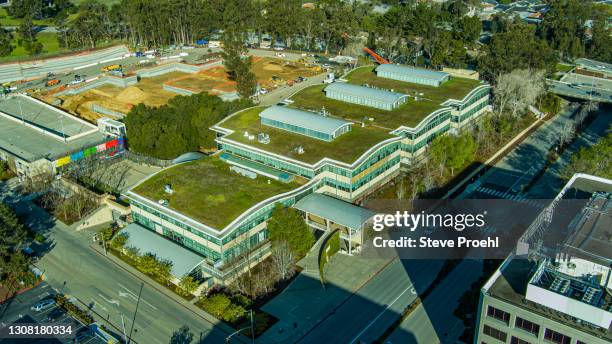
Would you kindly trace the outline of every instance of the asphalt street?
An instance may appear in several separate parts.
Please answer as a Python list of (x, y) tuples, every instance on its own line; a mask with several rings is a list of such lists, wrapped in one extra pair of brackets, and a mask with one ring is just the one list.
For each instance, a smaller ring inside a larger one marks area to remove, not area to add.
[(369, 343), (380, 337), (383, 333), (400, 315), (402, 311), (416, 299), (419, 293), (426, 289), (428, 285), (432, 282), (444, 262), (440, 260), (433, 260), (425, 261), (395, 260), (371, 280), (332, 314), (317, 326), (313, 330), (297, 341), (299, 343)]
[(122, 317), (129, 336), (133, 323), (135, 324), (132, 336), (134, 342), (143, 344), (156, 343), (167, 343), (173, 332), (186, 324), (196, 336), (206, 343), (225, 343), (227, 333), (181, 304), (144, 284), (137, 313), (133, 321), (141, 285), (141, 280), (119, 267), (90, 248), (93, 233), (85, 231), (79, 232), (58, 222), (54, 223), (47, 213), (28, 202), (22, 202), (18, 204), (19, 213), (28, 213), (28, 225), (45, 233), (52, 244), (36, 265), (46, 275), (46, 280), (53, 288), (79, 300), (82, 307), (88, 307), (96, 313), (97, 320), (101, 321), (105, 319), (111, 323), (116, 333), (122, 333)]

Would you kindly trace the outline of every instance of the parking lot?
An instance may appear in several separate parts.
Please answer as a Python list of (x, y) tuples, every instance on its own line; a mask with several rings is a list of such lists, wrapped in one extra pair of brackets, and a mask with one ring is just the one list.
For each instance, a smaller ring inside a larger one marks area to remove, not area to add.
[[(107, 343), (95, 335), (93, 331), (89, 330), (75, 319), (69, 315), (54, 303), (40, 310), (35, 310), (31, 308), (42, 301), (53, 299), (56, 291), (44, 282), (36, 287), (12, 298), (4, 303), (0, 305), (0, 327), (6, 327), (12, 324), (36, 324), (71, 325), (71, 333), (53, 338), (5, 338), (0, 338), (0, 343), (4, 344), (7, 343), (54, 343), (75, 343), (98, 344)], [(77, 335), (83, 340), (75, 341)]]

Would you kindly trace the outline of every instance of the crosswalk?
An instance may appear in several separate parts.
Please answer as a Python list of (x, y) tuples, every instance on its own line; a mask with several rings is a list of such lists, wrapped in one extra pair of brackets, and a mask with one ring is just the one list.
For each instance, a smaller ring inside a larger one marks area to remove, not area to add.
[(531, 199), (527, 199), (524, 194), (518, 193), (520, 194), (515, 194), (492, 189), (485, 187), (479, 187), (475, 190), (477, 191), (499, 199), (503, 199), (517, 201), (524, 203), (536, 208), (543, 208), (543, 205), (539, 202), (535, 200)]

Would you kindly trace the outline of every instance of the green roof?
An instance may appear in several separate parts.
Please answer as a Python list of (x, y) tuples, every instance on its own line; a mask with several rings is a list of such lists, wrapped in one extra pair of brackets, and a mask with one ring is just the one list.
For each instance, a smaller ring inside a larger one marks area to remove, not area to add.
[[(443, 107), (442, 103), (451, 98), (460, 100), (476, 87), (480, 85), (481, 81), (454, 77), (438, 87), (428, 86), (377, 77), (374, 71), (374, 67), (363, 67), (352, 71), (347, 77), (349, 83), (360, 85), (368, 85), (383, 89), (391, 90), (411, 96), (406, 103), (391, 111), (374, 108), (327, 98), (323, 91), (326, 85), (316, 85), (300, 91), (291, 98), (294, 102), (292, 107), (318, 111), (323, 107), (332, 115), (355, 121), (363, 121), (366, 117), (375, 119), (369, 123), (393, 130), (403, 125), (413, 127), (417, 125), (426, 117), (433, 112)], [(417, 96), (420, 100), (415, 100), (413, 96)]]
[[(362, 127), (354, 124), (352, 130), (329, 142), (316, 139), (260, 124), (259, 114), (266, 108), (256, 107), (238, 113), (219, 124), (220, 127), (236, 131), (225, 138), (267, 151), (307, 163), (313, 164), (326, 157), (347, 163), (352, 163), (370, 148), (380, 142), (393, 137), (387, 130), (371, 126)], [(265, 133), (269, 135), (270, 143), (266, 144), (261, 143), (256, 140), (250, 140), (243, 135), (246, 130), (251, 134)], [(297, 146), (303, 147), (304, 153), (299, 155), (296, 151)]]
[[(291, 97), (292, 103), (289, 107), (318, 112), (324, 107), (329, 116), (356, 122), (352, 130), (327, 143), (316, 139), (260, 124), (259, 114), (265, 109), (261, 107), (252, 108), (233, 115), (219, 124), (218, 127), (235, 131), (224, 138), (313, 165), (325, 157), (350, 164), (375, 145), (394, 136), (390, 132), (402, 126), (415, 127), (426, 117), (433, 112), (444, 107), (441, 104), (450, 99), (460, 100), (481, 84), (478, 80), (459, 78), (454, 77), (439, 87), (427, 86), (377, 77), (372, 66), (357, 68), (347, 76), (348, 82), (357, 85), (367, 85), (419, 97), (417, 102), (412, 96), (406, 103), (391, 111), (369, 107), (327, 98), (324, 91), (327, 84), (316, 85), (305, 88)], [(244, 136), (245, 131), (252, 135), (263, 133), (269, 134), (271, 143), (265, 144)], [(298, 154), (296, 148), (301, 146), (304, 150), (304, 154)], [(361, 123), (366, 123), (362, 128)]]
[[(173, 166), (159, 172), (135, 187), (131, 191), (156, 203), (160, 200), (168, 200), (169, 208), (208, 226), (221, 230), (237, 217), (256, 204), (269, 198), (292, 190), (300, 186), (299, 182), (284, 183), (262, 176), (252, 179), (238, 174), (230, 170), (230, 165), (215, 157), (207, 157), (199, 160)], [(174, 192), (170, 195), (164, 192), (165, 184), (170, 184)]]

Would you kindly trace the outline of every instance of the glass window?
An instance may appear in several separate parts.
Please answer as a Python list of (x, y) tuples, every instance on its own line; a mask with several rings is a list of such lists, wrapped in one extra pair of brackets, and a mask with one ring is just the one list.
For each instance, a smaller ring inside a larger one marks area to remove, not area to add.
[(547, 341), (558, 344), (570, 344), (571, 342), (571, 337), (564, 335), (560, 333), (547, 328), (545, 331), (544, 337)]
[(487, 316), (491, 317), (498, 320), (502, 321), (508, 325), (509, 323), (510, 317), (510, 313), (501, 310), (493, 307), (492, 306), (488, 306), (487, 312)]
[(515, 321), (515, 327), (521, 329), (530, 333), (538, 337), (539, 333), (540, 326), (534, 323), (524, 319), (517, 317)]
[(491, 337), (499, 340), (505, 342), (507, 338), (507, 334), (504, 332), (494, 328), (484, 324), (483, 333)]
[(532, 344), (529, 342), (516, 337), (512, 336), (511, 339), (510, 344)]

